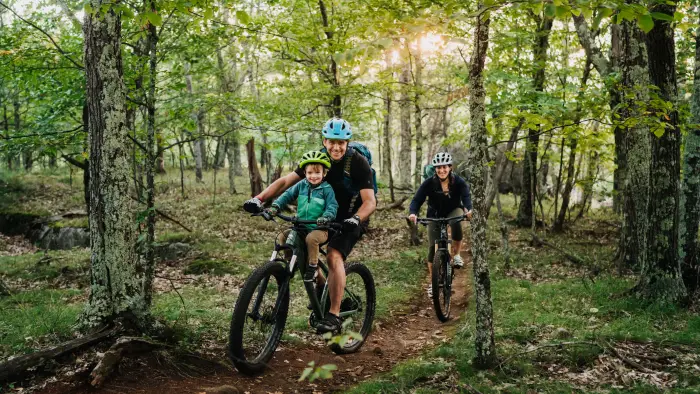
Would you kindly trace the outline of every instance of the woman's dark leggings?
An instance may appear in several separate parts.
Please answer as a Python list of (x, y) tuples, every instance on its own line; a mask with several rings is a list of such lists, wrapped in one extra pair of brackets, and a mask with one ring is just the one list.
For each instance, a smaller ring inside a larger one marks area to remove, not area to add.
[[(435, 250), (435, 242), (440, 236), (440, 227), (438, 223), (434, 222), (430, 222), (428, 226), (429, 251), (428, 252), (428, 264), (433, 262)], [(461, 222), (457, 220), (450, 222), (451, 231), (451, 239), (455, 241), (461, 241), (463, 237)], [(461, 215), (464, 213), (464, 209), (460, 207), (455, 209), (449, 213), (446, 217), (452, 217)]]

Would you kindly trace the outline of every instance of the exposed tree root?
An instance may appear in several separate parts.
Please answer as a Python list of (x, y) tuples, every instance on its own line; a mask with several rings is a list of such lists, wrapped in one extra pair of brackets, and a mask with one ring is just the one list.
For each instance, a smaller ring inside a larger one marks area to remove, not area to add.
[(75, 339), (58, 345), (51, 348), (25, 355), (9, 359), (0, 364), (0, 382), (6, 381), (13, 378), (20, 377), (28, 369), (36, 366), (42, 363), (46, 360), (52, 360), (82, 348), (96, 344), (116, 334), (122, 328), (118, 327), (114, 327), (110, 329), (100, 331), (84, 337)]
[(117, 340), (103, 356), (97, 365), (93, 370), (90, 375), (91, 380), (90, 384), (94, 387), (99, 387), (107, 380), (124, 356), (131, 354), (143, 353), (154, 349), (169, 346), (165, 344), (152, 341), (139, 337), (122, 337)]

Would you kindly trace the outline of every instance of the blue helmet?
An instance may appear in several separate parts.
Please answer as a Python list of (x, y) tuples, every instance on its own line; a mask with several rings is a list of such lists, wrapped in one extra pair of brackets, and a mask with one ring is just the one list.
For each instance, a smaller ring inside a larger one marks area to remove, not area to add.
[(352, 137), (352, 132), (350, 124), (346, 121), (340, 118), (332, 118), (327, 121), (324, 126), (322, 130), (322, 134), (324, 138), (328, 139), (345, 140), (350, 140)]

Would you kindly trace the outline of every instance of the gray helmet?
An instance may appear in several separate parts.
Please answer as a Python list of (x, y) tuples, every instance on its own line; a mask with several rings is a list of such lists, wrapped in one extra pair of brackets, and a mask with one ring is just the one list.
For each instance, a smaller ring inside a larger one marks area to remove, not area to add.
[(431, 163), (433, 166), (452, 165), (452, 157), (449, 153), (445, 152), (439, 152), (433, 158)]

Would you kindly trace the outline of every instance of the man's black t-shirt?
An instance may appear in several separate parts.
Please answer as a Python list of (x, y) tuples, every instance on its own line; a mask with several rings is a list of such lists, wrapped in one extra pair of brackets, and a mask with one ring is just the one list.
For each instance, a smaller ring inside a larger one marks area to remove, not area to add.
[[(354, 215), (362, 204), (362, 200), (360, 196), (351, 208), (350, 206), (354, 197), (346, 188), (344, 182), (345, 177), (344, 172), (347, 157), (337, 162), (331, 160), (331, 167), (327, 174), (325, 181), (329, 183), (333, 189), (337, 201), (339, 206), (337, 212), (336, 221), (341, 221)], [(350, 179), (351, 179), (354, 190), (373, 189), (372, 173), (369, 164), (362, 154), (355, 152), (351, 158), (350, 169)], [(303, 179), (305, 178), (304, 169), (298, 168), (294, 171)]]

